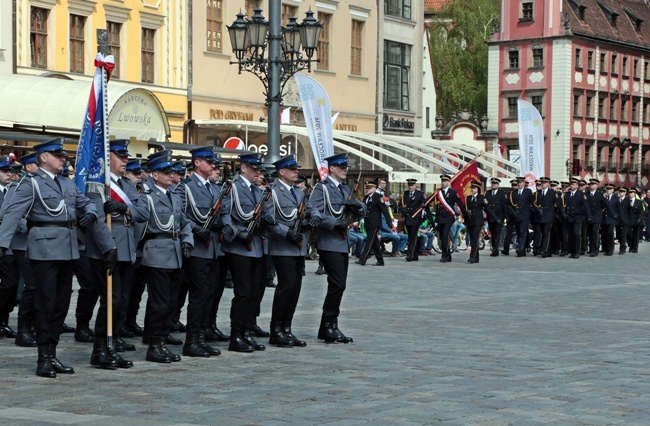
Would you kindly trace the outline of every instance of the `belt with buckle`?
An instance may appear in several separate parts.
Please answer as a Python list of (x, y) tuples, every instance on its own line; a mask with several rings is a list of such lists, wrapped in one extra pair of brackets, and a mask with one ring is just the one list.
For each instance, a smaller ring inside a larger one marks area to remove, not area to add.
[(76, 221), (72, 220), (71, 221), (61, 222), (48, 222), (32, 221), (31, 224), (32, 227), (62, 227), (72, 229), (76, 227)]
[(160, 239), (169, 239), (176, 240), (180, 237), (179, 236), (178, 232), (174, 231), (170, 233), (166, 233), (146, 234), (143, 239), (145, 240)]

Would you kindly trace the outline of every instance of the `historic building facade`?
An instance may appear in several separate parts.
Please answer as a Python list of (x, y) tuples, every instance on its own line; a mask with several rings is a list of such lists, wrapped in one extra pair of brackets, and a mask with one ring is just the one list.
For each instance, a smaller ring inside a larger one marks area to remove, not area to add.
[(650, 7), (643, 2), (631, 0), (503, 0), (500, 27), (489, 43), (489, 116), (490, 130), (497, 131), (507, 156), (517, 154), (518, 147), (517, 99), (528, 100), (539, 110), (544, 121), (546, 173), (553, 178), (564, 180), (570, 175), (598, 178), (602, 181), (629, 186), (648, 183), (650, 158)]

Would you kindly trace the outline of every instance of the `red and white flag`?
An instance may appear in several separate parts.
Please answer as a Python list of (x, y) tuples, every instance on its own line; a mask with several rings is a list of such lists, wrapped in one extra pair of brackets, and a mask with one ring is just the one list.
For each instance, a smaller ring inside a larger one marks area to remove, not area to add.
[(114, 184), (110, 186), (111, 196), (112, 199), (121, 203), (125, 204), (130, 207), (134, 206), (128, 197), (118, 185)]

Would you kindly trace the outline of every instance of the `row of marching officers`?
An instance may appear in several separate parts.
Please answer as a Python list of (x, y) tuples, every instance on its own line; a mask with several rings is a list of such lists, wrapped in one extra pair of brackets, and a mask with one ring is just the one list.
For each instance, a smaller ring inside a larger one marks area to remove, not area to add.
[[(135, 303), (139, 304), (146, 281), (147, 295), (143, 342), (148, 343), (147, 361), (169, 363), (181, 360), (166, 344), (176, 343), (170, 335), (184, 273), (188, 286), (187, 331), (182, 353), (186, 356), (210, 357), (221, 353), (206, 342), (206, 332), (212, 333), (213, 340), (229, 341), (229, 350), (243, 353), (266, 349), (254, 337), (269, 336), (269, 343), (281, 347), (306, 346), (306, 342), (293, 335), (292, 322), (300, 294), (308, 230), (316, 229), (319, 254), (329, 277), (318, 338), (328, 343), (349, 343), (353, 340), (338, 329), (339, 310), (347, 279), (348, 243), (345, 237), (348, 216), (364, 216), (365, 206), (354, 198), (345, 182), (347, 174), (347, 153), (328, 157), (329, 177), (316, 185), (310, 199), (296, 184), (299, 166), (293, 154), (273, 163), (279, 176), (274, 185), (263, 190), (258, 187), (265, 169), (261, 154), (241, 154), (240, 172), (232, 182), (220, 183), (220, 160), (212, 145), (191, 150), (194, 174), (174, 186), (171, 150), (160, 151), (148, 156), (148, 176), (140, 181), (127, 178), (128, 140), (110, 141), (110, 197), (101, 186), (88, 185), (84, 195), (70, 179), (61, 174), (68, 155), (63, 149), (63, 139), (56, 138), (35, 146), (35, 152), (21, 159), (27, 171), (25, 177), (1, 188), (0, 264), (17, 262), (26, 282), (18, 313), (20, 346), (38, 346), (37, 375), (47, 377), (74, 373), (74, 369), (58, 360), (57, 347), (71, 299), (73, 270), (82, 288), (94, 285), (99, 299), (90, 364), (104, 369), (129, 368), (134, 364), (118, 353), (136, 349), (111, 330), (120, 330)], [(270, 336), (256, 324), (265, 285), (267, 256), (272, 256), (279, 278), (273, 301)], [(230, 313), (231, 333), (225, 336), (213, 323), (223, 292), (227, 265), (232, 270), (234, 290)], [(76, 312), (93, 310), (96, 300), (83, 301), (81, 288)], [(11, 159), (0, 157), (0, 179)], [(108, 309), (107, 287), (112, 283), (112, 310)]]

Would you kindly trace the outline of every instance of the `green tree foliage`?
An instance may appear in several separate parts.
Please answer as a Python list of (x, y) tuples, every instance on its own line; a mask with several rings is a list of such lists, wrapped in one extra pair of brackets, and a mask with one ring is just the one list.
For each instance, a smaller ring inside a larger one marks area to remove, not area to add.
[(487, 112), (488, 50), (487, 42), (499, 23), (500, 0), (451, 0), (440, 13), (436, 14), (430, 26), (431, 57), (436, 88), (437, 100), (437, 109), (446, 121), (450, 119), (452, 112), (462, 109), (473, 110), (481, 116)]

